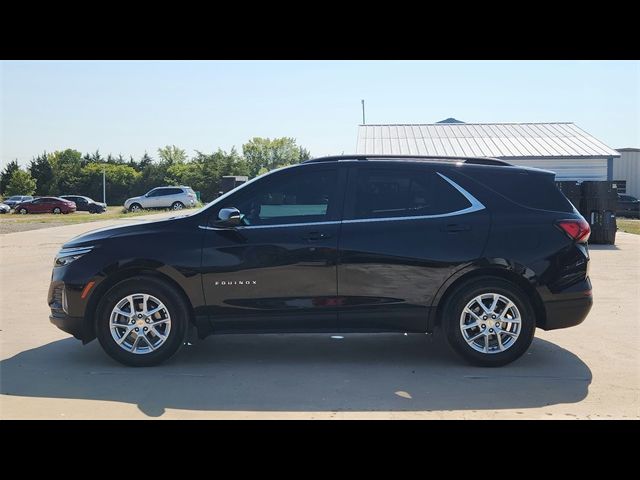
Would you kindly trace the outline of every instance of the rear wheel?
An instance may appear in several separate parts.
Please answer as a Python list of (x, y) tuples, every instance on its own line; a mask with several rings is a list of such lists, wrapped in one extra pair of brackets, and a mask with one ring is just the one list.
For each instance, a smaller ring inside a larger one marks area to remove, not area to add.
[(102, 298), (97, 310), (97, 336), (101, 345), (108, 355), (119, 362), (131, 366), (151, 366), (159, 364), (174, 355), (184, 343), (189, 320), (189, 309), (182, 297), (163, 281), (151, 277), (139, 276), (119, 282)]
[(55, 207), (52, 211), (52, 213), (56, 214), (60, 214), (61, 213), (61, 209), (59, 207)]
[(448, 342), (455, 352), (474, 365), (489, 367), (500, 366), (510, 363), (524, 354), (531, 344), (535, 331), (535, 317), (528, 298), (524, 292), (515, 284), (499, 278), (485, 277), (471, 280), (459, 286), (444, 306), (442, 322)]
[(20, 214), (27, 214), (28, 212), (26, 208), (20, 208), (19, 211)]
[(181, 210), (184, 208), (184, 204), (182, 202), (176, 201), (171, 206), (172, 209), (175, 210)]

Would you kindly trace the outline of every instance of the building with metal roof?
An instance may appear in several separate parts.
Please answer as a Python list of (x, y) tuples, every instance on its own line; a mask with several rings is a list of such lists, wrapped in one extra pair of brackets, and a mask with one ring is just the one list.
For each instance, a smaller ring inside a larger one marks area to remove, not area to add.
[(499, 158), (516, 165), (535, 167), (555, 171), (557, 180), (613, 180), (613, 158), (620, 157), (620, 154), (574, 124), (569, 122), (547, 123), (447, 123), (430, 124), (368, 124), (359, 126), (356, 151), (360, 154), (375, 154), (486, 157)]
[(620, 159), (614, 159), (613, 170), (613, 180), (617, 181), (621, 180), (625, 180), (624, 190), (620, 192), (640, 199), (640, 148), (618, 148), (617, 150), (621, 155)]

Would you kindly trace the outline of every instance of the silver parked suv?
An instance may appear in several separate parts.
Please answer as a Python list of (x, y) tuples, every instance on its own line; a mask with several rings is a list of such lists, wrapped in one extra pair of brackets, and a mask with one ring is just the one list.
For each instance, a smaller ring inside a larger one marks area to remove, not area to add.
[(180, 210), (184, 208), (194, 207), (196, 204), (196, 195), (192, 188), (184, 186), (160, 187), (153, 189), (144, 195), (127, 199), (124, 204), (125, 208), (133, 212), (143, 209), (158, 208), (170, 208), (174, 210)]

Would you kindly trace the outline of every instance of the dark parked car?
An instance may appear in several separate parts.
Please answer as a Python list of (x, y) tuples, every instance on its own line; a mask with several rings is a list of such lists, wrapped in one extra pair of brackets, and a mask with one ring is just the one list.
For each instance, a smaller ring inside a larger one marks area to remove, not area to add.
[(24, 214), (35, 213), (52, 213), (56, 214), (65, 213), (63, 214), (71, 213), (76, 211), (76, 207), (75, 203), (58, 197), (39, 197), (32, 200), (20, 203), (15, 206), (14, 213)]
[(630, 195), (618, 194), (617, 211), (616, 216), (621, 217), (627, 217), (640, 218), (640, 200)]
[(536, 328), (551, 330), (581, 324), (592, 306), (591, 284), (588, 275), (590, 227), (555, 185), (553, 172), (511, 166), (496, 159), (458, 159), (346, 156), (317, 159), (274, 171), (250, 181), (191, 214), (158, 221), (98, 230), (75, 238), (65, 244), (55, 258), (48, 298), (52, 323), (86, 343), (97, 337), (108, 354), (122, 363), (135, 366), (154, 365), (172, 356), (183, 345), (188, 328), (194, 326), (201, 338), (213, 333), (268, 332), (396, 332), (425, 333), (441, 326), (454, 350), (475, 365), (500, 366), (519, 358), (529, 347)]
[(10, 206), (3, 203), (0, 203), (0, 214), (9, 213), (10, 211)]
[(87, 211), (90, 213), (102, 213), (106, 211), (106, 204), (101, 202), (97, 202), (90, 198), (85, 196), (69, 195), (63, 195), (58, 198), (60, 198), (74, 202), (76, 205), (76, 211)]
[(15, 195), (10, 197), (4, 201), (4, 204), (8, 205), (12, 208), (14, 208), (17, 204), (28, 201), (32, 200), (34, 198), (31, 196), (19, 195)]

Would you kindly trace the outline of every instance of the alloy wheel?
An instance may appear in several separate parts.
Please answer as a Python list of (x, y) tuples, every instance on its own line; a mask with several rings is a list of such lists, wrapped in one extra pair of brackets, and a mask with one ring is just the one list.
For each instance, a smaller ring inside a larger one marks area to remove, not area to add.
[(467, 303), (460, 317), (460, 329), (463, 337), (469, 346), (480, 353), (489, 354), (500, 353), (512, 347), (520, 335), (521, 327), (521, 314), (513, 301), (504, 295), (496, 293), (484, 293), (475, 297)]
[(142, 293), (136, 293), (127, 296), (118, 301), (112, 310), (110, 317), (110, 331), (113, 339), (119, 347), (131, 353), (138, 354), (145, 354), (155, 351), (165, 343), (171, 331), (171, 317), (168, 309), (159, 299), (151, 295)]

